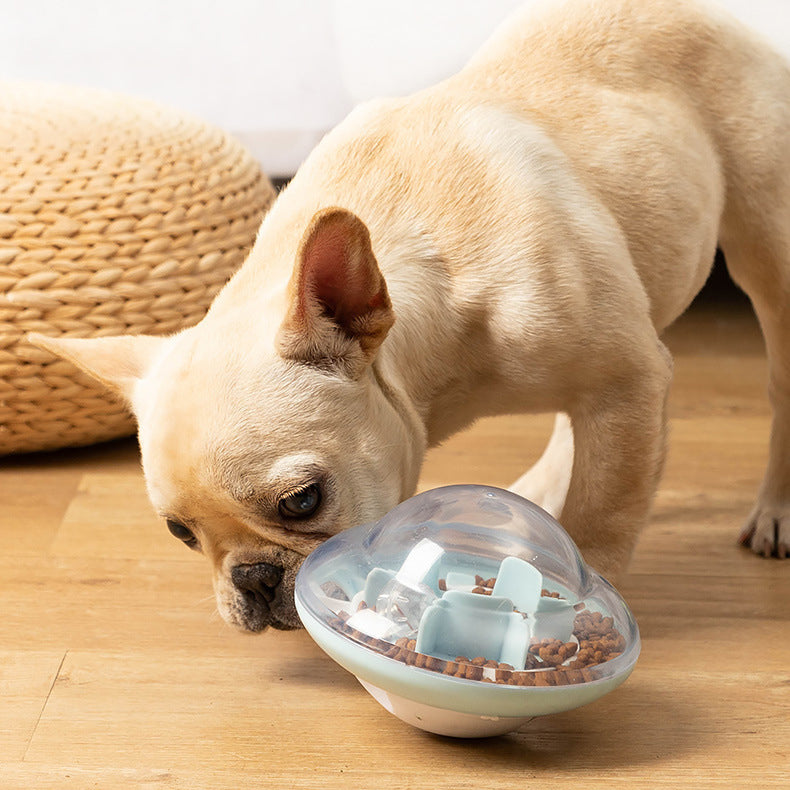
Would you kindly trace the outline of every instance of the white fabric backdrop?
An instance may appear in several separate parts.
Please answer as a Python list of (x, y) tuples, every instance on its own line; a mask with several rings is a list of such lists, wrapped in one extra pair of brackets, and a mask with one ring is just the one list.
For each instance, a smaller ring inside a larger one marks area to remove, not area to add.
[[(149, 97), (194, 113), (234, 133), (253, 150), (271, 176), (290, 175), (322, 134), (340, 120), (357, 101), (376, 95), (405, 93), (437, 80), (457, 69), (520, 0), (187, 0), (0, 0), (0, 77), (8, 79), (28, 79), (84, 84)], [(779, 46), (790, 58), (790, 0), (719, 0)]]

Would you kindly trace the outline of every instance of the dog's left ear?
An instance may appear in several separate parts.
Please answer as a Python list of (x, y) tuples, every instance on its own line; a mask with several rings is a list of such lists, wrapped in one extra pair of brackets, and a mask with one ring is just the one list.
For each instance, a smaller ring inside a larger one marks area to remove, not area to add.
[(54, 338), (30, 332), (26, 339), (32, 344), (69, 361), (129, 402), (135, 382), (142, 378), (165, 341), (162, 337), (137, 335), (94, 338)]
[(341, 364), (353, 375), (358, 375), (373, 358), (395, 319), (385, 281), (374, 256), (367, 227), (356, 215), (342, 208), (330, 208), (318, 212), (313, 218), (300, 244), (295, 268), (289, 286), (289, 307), (277, 338), (279, 352), (285, 358), (311, 362), (327, 361)]

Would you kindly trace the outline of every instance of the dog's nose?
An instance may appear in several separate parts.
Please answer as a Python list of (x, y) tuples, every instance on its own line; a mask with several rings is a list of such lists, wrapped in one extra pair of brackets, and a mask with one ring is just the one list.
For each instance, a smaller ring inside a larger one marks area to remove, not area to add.
[(282, 577), (283, 572), (282, 568), (266, 563), (236, 565), (231, 572), (231, 578), (233, 583), (247, 598), (259, 603), (265, 602), (267, 605), (273, 601), (276, 588)]

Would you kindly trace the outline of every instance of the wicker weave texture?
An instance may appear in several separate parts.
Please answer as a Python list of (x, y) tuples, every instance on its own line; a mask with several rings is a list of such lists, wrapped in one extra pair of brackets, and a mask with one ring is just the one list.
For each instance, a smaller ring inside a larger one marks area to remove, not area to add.
[(121, 403), (70, 364), (24, 342), (27, 331), (55, 336), (88, 337), (128, 334), (168, 334), (199, 322), (215, 295), (246, 256), (275, 190), (247, 151), (221, 131), (184, 114), (148, 102), (99, 91), (52, 86), (0, 83), (0, 454), (82, 445), (133, 433), (133, 420)]

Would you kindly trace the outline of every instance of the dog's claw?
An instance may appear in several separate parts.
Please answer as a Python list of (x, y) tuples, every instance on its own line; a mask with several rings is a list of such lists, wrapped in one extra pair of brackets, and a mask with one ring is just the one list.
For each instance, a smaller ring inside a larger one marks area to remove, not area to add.
[(790, 554), (790, 508), (784, 505), (771, 507), (762, 506), (755, 509), (738, 538), (740, 544), (748, 548), (754, 553), (765, 558), (788, 559)]
[(738, 538), (739, 544), (745, 547), (750, 547), (751, 541), (755, 533), (756, 529), (756, 525), (752, 522), (748, 527), (743, 530)]

